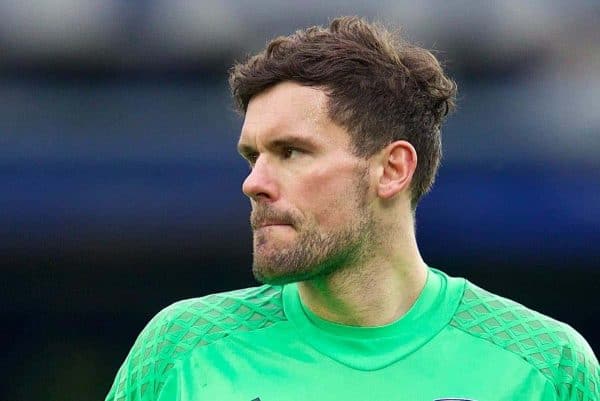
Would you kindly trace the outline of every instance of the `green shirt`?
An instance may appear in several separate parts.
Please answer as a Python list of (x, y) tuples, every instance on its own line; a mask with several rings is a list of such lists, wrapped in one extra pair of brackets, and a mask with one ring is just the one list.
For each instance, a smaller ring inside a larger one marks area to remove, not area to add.
[(584, 339), (571, 327), (502, 297), (490, 293), (461, 278), (450, 277), (438, 270), (429, 269), (424, 289), (411, 309), (396, 322), (381, 327), (356, 327), (337, 324), (318, 317), (302, 304), (296, 284), (250, 288), (181, 301), (164, 309), (144, 328), (119, 371), (106, 400), (215, 401), (359, 401), (369, 400), (394, 401), (474, 400), (478, 401), (557, 400), (599, 401), (599, 363)]

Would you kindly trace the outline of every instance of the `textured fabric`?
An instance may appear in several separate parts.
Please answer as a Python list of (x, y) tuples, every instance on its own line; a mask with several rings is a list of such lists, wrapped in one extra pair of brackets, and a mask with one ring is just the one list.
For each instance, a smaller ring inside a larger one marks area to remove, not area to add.
[(154, 400), (164, 384), (164, 379), (176, 360), (183, 357), (196, 347), (204, 346), (227, 336), (232, 332), (248, 331), (268, 326), (284, 318), (279, 289), (267, 286), (252, 288), (181, 301), (174, 304), (163, 310), (149, 322), (136, 341), (126, 360), (119, 371), (107, 400)]
[(161, 311), (143, 330), (116, 376), (106, 400), (165, 400), (274, 401), (311, 400), (329, 401), (398, 400), (425, 401), (456, 399), (483, 401), (541, 400), (598, 401), (598, 361), (584, 339), (572, 328), (514, 302), (485, 291), (461, 278), (452, 278), (437, 270), (430, 268), (425, 287), (412, 308), (398, 321), (382, 327), (350, 327), (323, 320), (303, 305), (295, 283), (282, 287), (264, 286), (229, 292), (178, 302)]
[(598, 362), (586, 341), (573, 329), (565, 324), (531, 310), (515, 302), (498, 296), (469, 283), (466, 289), (461, 303), (451, 324), (477, 337), (493, 343), (506, 350), (514, 353), (525, 360), (541, 372), (554, 384), (560, 400), (595, 401), (600, 400), (598, 393)]

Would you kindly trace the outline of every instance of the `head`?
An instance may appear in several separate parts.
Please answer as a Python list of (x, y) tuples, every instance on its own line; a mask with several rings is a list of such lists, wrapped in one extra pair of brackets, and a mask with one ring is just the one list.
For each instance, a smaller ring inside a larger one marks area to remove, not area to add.
[(333, 20), (328, 28), (312, 27), (289, 36), (276, 38), (260, 53), (233, 67), (230, 74), (230, 84), (236, 105), (245, 118), (239, 145), (240, 151), (250, 162), (252, 169), (242, 188), (253, 204), (251, 221), (254, 231), (254, 273), (259, 280), (274, 283), (303, 280), (347, 266), (367, 257), (381, 235), (385, 217), (382, 211), (401, 208), (412, 214), (421, 198), (432, 186), (441, 157), (440, 131), (442, 122), (452, 107), (457, 87), (444, 73), (435, 57), (428, 51), (410, 44), (382, 28), (355, 17), (344, 17)]

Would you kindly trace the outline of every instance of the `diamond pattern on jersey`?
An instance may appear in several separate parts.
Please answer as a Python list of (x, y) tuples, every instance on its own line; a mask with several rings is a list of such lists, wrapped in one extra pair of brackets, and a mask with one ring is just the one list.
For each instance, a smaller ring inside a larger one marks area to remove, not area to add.
[(233, 333), (264, 328), (285, 319), (281, 297), (281, 287), (261, 286), (206, 296), (177, 302), (158, 313), (148, 324), (139, 336), (118, 374), (107, 400), (125, 401), (154, 400), (157, 392), (162, 388), (165, 375), (173, 367), (176, 360), (187, 354), (196, 347), (208, 345)]
[(468, 282), (461, 302), (450, 324), (477, 337), (484, 339), (518, 355), (531, 364), (553, 382), (560, 400), (599, 401), (599, 372), (598, 363), (590, 347), (580, 335), (569, 326), (527, 308), (515, 302), (488, 292)]

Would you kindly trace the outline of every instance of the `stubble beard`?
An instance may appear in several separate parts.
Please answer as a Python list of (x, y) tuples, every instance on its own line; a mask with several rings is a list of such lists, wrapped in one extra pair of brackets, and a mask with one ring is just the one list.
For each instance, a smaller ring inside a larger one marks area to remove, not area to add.
[(362, 176), (355, 194), (348, 201), (353, 202), (356, 213), (353, 221), (346, 221), (335, 231), (321, 232), (317, 224), (313, 222), (293, 226), (297, 233), (297, 237), (291, 243), (278, 247), (271, 243), (265, 232), (254, 232), (253, 276), (260, 282), (275, 285), (280, 285), (292, 282), (303, 281), (327, 275), (337, 270), (357, 264), (369, 254), (375, 232), (373, 219), (366, 206), (366, 184)]

